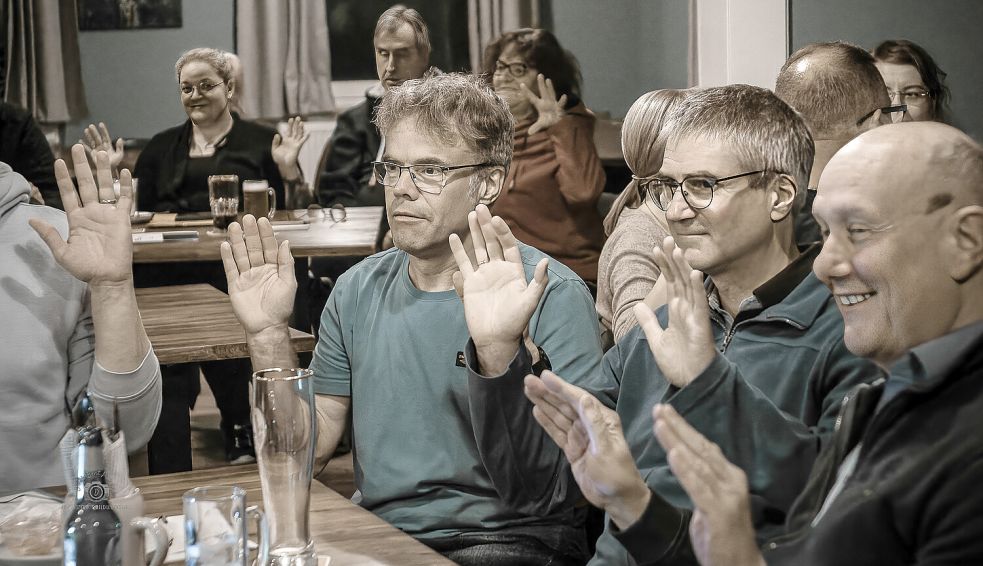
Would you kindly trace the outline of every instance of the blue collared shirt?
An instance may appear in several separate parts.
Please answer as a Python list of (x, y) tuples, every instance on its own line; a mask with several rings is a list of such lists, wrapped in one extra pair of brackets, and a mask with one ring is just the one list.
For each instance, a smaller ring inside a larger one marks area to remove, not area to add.
[(878, 412), (899, 393), (904, 390), (919, 384), (940, 379), (952, 371), (955, 366), (964, 358), (968, 348), (975, 344), (983, 333), (983, 321), (979, 321), (924, 343), (913, 348), (892, 365), (884, 390), (877, 407)]

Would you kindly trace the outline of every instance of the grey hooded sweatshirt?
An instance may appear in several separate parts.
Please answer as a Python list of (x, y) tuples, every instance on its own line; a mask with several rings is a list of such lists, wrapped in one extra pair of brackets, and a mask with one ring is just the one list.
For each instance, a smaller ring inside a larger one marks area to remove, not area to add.
[(102, 423), (111, 423), (113, 400), (117, 402), (121, 425), (130, 452), (146, 444), (156, 425), (161, 403), (160, 366), (151, 348), (139, 367), (125, 374), (108, 372), (95, 362), (95, 341), (88, 287), (57, 264), (48, 247), (27, 222), (34, 217), (50, 223), (67, 239), (68, 227), (65, 212), (48, 207), (29, 204), (29, 183), (6, 164), (0, 162), (0, 493), (65, 483), (58, 444), (71, 425), (69, 410), (87, 389)]

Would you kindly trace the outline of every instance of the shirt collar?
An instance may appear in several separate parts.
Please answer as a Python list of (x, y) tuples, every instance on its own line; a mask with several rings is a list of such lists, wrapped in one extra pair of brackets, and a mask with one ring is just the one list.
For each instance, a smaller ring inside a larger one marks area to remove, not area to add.
[[(745, 298), (740, 305), (739, 312), (748, 311), (760, 311), (783, 302), (792, 291), (802, 283), (811, 272), (813, 263), (821, 248), (820, 244), (814, 244), (805, 249), (802, 253), (777, 274), (754, 290), (752, 296)], [(710, 277), (705, 280), (705, 286), (709, 303), (711, 310), (723, 313), (718, 290)]]
[(807, 248), (781, 271), (773, 277), (755, 289), (754, 294), (764, 309), (780, 303), (812, 272), (813, 263), (821, 248), (821, 244), (813, 244)]
[(974, 353), (983, 334), (983, 321), (969, 325), (917, 346), (905, 354), (891, 366), (889, 376), (877, 406), (878, 411), (902, 391), (911, 388), (922, 390), (930, 390), (934, 384), (941, 383), (959, 364), (963, 363), (967, 354)]
[[(967, 355), (973, 352), (983, 336), (983, 320), (961, 328), (912, 348), (911, 355), (917, 359), (923, 368), (924, 378), (930, 381), (934, 381), (942, 379), (950, 373), (959, 365), (964, 362)], [(892, 365), (892, 375), (895, 369)]]

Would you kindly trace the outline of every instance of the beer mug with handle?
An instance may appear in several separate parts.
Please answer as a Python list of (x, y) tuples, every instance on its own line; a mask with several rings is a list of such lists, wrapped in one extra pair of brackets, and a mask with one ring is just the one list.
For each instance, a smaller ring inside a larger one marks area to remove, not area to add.
[(264, 216), (272, 220), (276, 210), (276, 193), (265, 180), (245, 180), (242, 185), (243, 193), (243, 205), (245, 214), (252, 214), (257, 220)]
[(248, 566), (247, 516), (256, 517), (259, 535), (259, 551), (258, 564), (266, 564), (268, 560), (269, 544), (269, 534), (265, 514), (255, 506), (246, 506), (246, 490), (237, 486), (205, 486), (188, 490), (183, 497), (183, 508), (185, 521), (186, 553), (186, 566)]
[[(170, 541), (166, 530), (158, 518), (142, 516), (144, 512), (144, 503), (142, 494), (138, 489), (126, 496), (111, 498), (109, 504), (119, 517), (122, 524), (122, 552), (123, 566), (160, 566), (164, 562)], [(154, 542), (153, 551), (148, 558), (144, 553), (145, 545), (144, 541), (145, 533), (150, 535)]]

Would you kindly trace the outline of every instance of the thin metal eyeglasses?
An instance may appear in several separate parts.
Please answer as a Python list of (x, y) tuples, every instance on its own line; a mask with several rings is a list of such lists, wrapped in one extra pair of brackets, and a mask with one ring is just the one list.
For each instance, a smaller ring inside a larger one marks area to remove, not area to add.
[(887, 93), (892, 102), (896, 96), (900, 102), (909, 103), (916, 105), (926, 102), (929, 98), (931, 93), (926, 90), (900, 91), (893, 91), (888, 88)]
[(440, 194), (446, 184), (448, 171), (469, 168), (485, 167), (495, 165), (490, 162), (475, 164), (448, 166), (433, 164), (419, 164), (401, 165), (388, 161), (372, 161), (373, 171), (377, 181), (384, 186), (397, 186), (403, 170), (408, 170), (414, 185), (419, 191), (435, 195)]
[(660, 210), (667, 211), (670, 204), (676, 192), (681, 189), (684, 200), (689, 207), (695, 210), (705, 209), (711, 204), (715, 187), (720, 183), (739, 178), (766, 172), (768, 170), (758, 170), (721, 178), (717, 178), (702, 176), (689, 176), (678, 182), (670, 178), (654, 177), (643, 177), (631, 176), (637, 182), (640, 200), (648, 198), (658, 206)]
[(339, 202), (326, 209), (320, 205), (315, 203), (309, 205), (304, 213), (297, 218), (306, 218), (311, 221), (321, 221), (329, 217), (333, 223), (347, 222), (347, 211), (344, 205)]
[(520, 62), (507, 63), (500, 59), (495, 62), (495, 73), (504, 72), (507, 68), (514, 78), (521, 78), (526, 74), (529, 68), (527, 64)]
[[(907, 104), (896, 105), (873, 109), (858, 120), (855, 125), (860, 126), (876, 112), (880, 109), (881, 113), (879, 123), (883, 125), (902, 121), (905, 113), (907, 112)], [(897, 119), (895, 119), (894, 113), (898, 113)]]
[(222, 81), (215, 83), (210, 83), (205, 80), (201, 80), (197, 85), (183, 84), (180, 87), (180, 91), (185, 95), (192, 95), (197, 90), (198, 93), (205, 96), (215, 88), (223, 84), (226, 81)]

